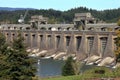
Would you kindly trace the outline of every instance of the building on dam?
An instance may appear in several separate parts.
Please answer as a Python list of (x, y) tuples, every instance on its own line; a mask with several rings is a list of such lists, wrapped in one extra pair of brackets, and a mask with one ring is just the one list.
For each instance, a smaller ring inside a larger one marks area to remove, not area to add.
[(64, 60), (68, 58), (66, 57), (73, 56), (73, 58), (78, 60), (81, 61), (86, 61), (86, 64), (93, 64), (95, 63), (100, 66), (113, 65), (115, 65), (112, 63), (115, 63), (115, 56), (114, 52), (116, 48), (115, 42), (116, 36), (115, 30), (116, 30), (120, 29), (120, 25), (119, 27), (116, 23), (107, 23), (100, 21), (92, 16), (91, 13), (76, 13), (74, 18), (73, 20), (73, 24), (48, 24), (48, 18), (41, 15), (39, 15), (31, 16), (30, 24), (1, 24), (0, 26), (0, 30), (6, 37), (7, 43), (9, 43), (17, 36), (17, 32), (20, 30), (25, 39), (25, 41), (24, 41), (27, 46), (27, 51), (32, 53), (30, 55), (30, 56), (37, 57), (47, 58), (60, 59)]

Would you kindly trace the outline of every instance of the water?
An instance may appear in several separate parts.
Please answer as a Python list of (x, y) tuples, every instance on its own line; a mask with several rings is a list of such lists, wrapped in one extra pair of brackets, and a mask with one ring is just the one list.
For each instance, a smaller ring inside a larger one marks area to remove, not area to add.
[[(56, 76), (60, 76), (62, 72), (62, 68), (65, 62), (62, 60), (55, 60), (51, 58), (47, 59), (38, 59), (37, 68), (37, 76), (44, 77)], [(80, 65), (80, 73), (83, 73), (85, 71), (93, 68), (97, 66), (93, 65), (86, 65), (85, 63), (82, 63), (81, 67)]]
[(64, 61), (62, 60), (54, 60), (51, 58), (47, 59), (38, 59), (38, 61), (37, 68), (38, 66), (37, 71), (37, 75), (41, 77), (46, 77), (53, 76), (57, 76), (61, 75), (63, 64), (64, 66)]

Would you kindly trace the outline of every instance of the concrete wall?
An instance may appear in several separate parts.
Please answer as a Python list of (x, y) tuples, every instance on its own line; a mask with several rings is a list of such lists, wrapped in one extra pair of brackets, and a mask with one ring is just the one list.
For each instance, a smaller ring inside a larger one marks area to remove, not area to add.
[[(56, 50), (60, 52), (65, 52), (69, 55), (73, 55), (71, 54), (77, 55), (78, 58), (81, 59), (88, 56), (89, 55), (98, 55), (104, 57), (108, 56), (113, 57), (114, 57), (114, 51), (115, 47), (114, 40), (116, 37), (116, 36), (115, 32), (105, 32), (85, 31), (49, 31), (27, 30), (28, 31), (24, 30), (26, 31), (21, 31), (21, 32), (25, 39), (25, 43), (29, 49), (30, 48), (33, 49), (38, 48), (40, 51), (45, 50)], [(7, 42), (10, 44), (14, 37), (15, 39), (17, 35), (17, 30), (1, 30), (1, 31), (6, 37)]]

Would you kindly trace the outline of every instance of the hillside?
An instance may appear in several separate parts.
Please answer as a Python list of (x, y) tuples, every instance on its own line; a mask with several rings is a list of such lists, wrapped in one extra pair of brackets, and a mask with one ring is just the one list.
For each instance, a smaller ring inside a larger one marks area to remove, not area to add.
[(30, 9), (28, 10), (33, 10), (33, 8), (17, 8), (5, 7), (0, 7), (0, 11), (10, 11), (21, 10)]
[[(74, 8), (67, 11), (60, 11), (52, 9), (44, 10), (46, 9), (35, 10), (37, 9), (32, 9), (32, 10), (30, 9), (28, 13), (26, 18), (26, 22), (29, 21), (30, 17), (30, 16), (35, 15), (42, 15), (46, 17), (49, 17), (50, 18), (49, 22), (52, 23), (71, 23), (73, 22), (74, 14), (77, 13), (84, 12), (88, 12), (92, 13), (93, 16), (98, 19), (108, 22), (116, 22), (120, 17), (120, 8), (116, 9), (115, 9), (100, 11), (95, 10), (86, 8), (84, 7), (77, 7), (79, 8)], [(24, 16), (25, 10), (23, 9), (24, 10), (19, 9), (15, 10), (15, 9), (11, 11), (12, 10), (5, 10), (4, 8), (4, 11), (0, 11), (0, 22), (6, 22), (13, 23), (17, 23), (17, 21), (19, 18), (22, 13)]]

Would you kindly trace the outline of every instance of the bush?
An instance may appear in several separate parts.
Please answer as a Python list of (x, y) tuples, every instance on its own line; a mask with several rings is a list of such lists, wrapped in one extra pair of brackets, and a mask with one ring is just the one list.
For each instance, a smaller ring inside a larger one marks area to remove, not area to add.
[(91, 69), (84, 72), (84, 74), (87, 74), (85, 75), (89, 74), (89, 76), (94, 77), (100, 77), (98, 78), (103, 77), (114, 77), (114, 74), (112, 70), (108, 68), (104, 67), (95, 67)]
[(62, 74), (63, 76), (74, 75), (75, 75), (73, 65), (72, 65), (74, 61), (72, 57), (68, 57), (68, 59), (66, 61), (64, 67), (63, 65)]

